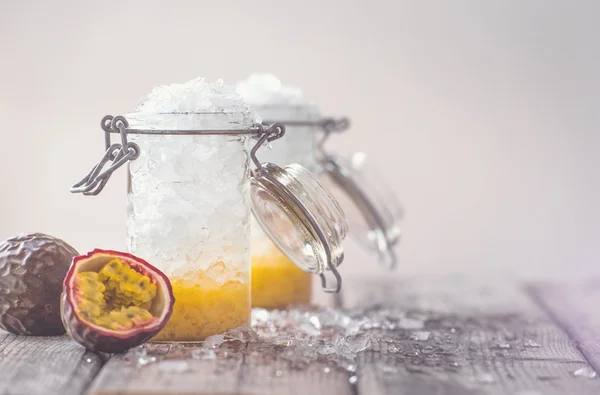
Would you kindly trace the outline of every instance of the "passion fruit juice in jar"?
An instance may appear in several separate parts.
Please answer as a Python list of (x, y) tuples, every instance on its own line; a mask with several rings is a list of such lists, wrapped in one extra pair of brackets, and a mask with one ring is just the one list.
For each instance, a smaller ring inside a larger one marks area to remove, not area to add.
[(251, 310), (250, 293), (250, 207), (249, 184), (249, 136), (244, 134), (232, 135), (198, 134), (193, 131), (242, 130), (256, 125), (256, 118), (233, 89), (219, 82), (209, 84), (201, 80), (194, 80), (183, 84), (157, 88), (143, 99), (137, 111), (126, 116), (130, 128), (157, 132), (153, 134), (132, 134), (129, 139), (140, 146), (140, 157), (129, 164), (128, 196), (127, 203), (128, 215), (127, 226), (129, 251), (154, 265), (165, 273), (171, 281), (175, 302), (172, 314), (166, 326), (152, 341), (178, 341), (187, 342), (202, 341), (207, 337), (249, 323)]

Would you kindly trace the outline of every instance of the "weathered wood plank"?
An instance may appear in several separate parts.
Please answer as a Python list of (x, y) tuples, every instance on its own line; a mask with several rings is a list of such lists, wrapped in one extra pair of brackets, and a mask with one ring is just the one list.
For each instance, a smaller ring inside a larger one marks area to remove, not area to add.
[(54, 337), (34, 337), (16, 336), (0, 330), (0, 394), (13, 395), (59, 394), (68, 395), (80, 395), (91, 382), (104, 363), (103, 356), (89, 352), (66, 336)]
[(600, 371), (600, 310), (597, 303), (600, 299), (600, 281), (592, 280), (575, 284), (565, 284), (543, 283), (532, 284), (527, 288), (532, 297), (541, 305), (570, 336), (576, 342), (577, 347), (586, 358), (596, 371)]
[(370, 313), (388, 317), (397, 327), (377, 334), (375, 350), (359, 355), (356, 386), (359, 394), (387, 395), (418, 394), (593, 394), (600, 393), (600, 381), (573, 375), (576, 370), (590, 366), (562, 330), (522, 292), (513, 284), (504, 282), (497, 287), (486, 286), (495, 282), (474, 284), (472, 280), (458, 277), (436, 279), (412, 279), (401, 283), (384, 279), (347, 279), (341, 300), (344, 307), (371, 309)]
[(242, 349), (247, 346), (242, 343), (236, 342), (224, 344), (216, 350), (205, 349), (200, 346), (195, 346), (171, 344), (147, 344), (140, 348), (133, 349), (125, 354), (112, 356), (90, 387), (86, 395), (103, 395), (126, 394), (138, 395), (145, 394), (236, 394), (240, 375), (243, 356)]
[(322, 361), (301, 362), (301, 356), (293, 355), (293, 351), (288, 351), (283, 347), (275, 352), (272, 348), (258, 343), (249, 343), (242, 370), (242, 376), (239, 384), (238, 391), (243, 394), (282, 395), (326, 394), (347, 395), (354, 394), (348, 380), (348, 374), (329, 363)]

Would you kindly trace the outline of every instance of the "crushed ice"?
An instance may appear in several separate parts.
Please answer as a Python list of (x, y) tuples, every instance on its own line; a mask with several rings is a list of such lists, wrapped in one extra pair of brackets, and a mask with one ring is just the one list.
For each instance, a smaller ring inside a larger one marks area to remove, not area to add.
[(577, 377), (582, 377), (586, 378), (593, 379), (597, 377), (597, 372), (590, 367), (588, 366), (575, 370), (572, 374)]
[[(136, 360), (139, 367), (166, 360), (219, 360), (235, 355), (239, 352), (259, 358), (263, 355), (276, 354), (289, 363), (291, 368), (301, 368), (315, 362), (324, 363), (323, 373), (328, 373), (335, 368), (347, 372), (350, 378), (356, 379), (357, 368), (360, 354), (367, 352), (386, 354), (391, 358), (404, 358), (411, 367), (418, 369), (416, 365), (441, 366), (456, 370), (463, 367), (446, 350), (445, 340), (452, 339), (451, 333), (456, 333), (457, 329), (448, 325), (446, 335), (427, 331), (426, 324), (431, 316), (378, 306), (353, 310), (318, 308), (308, 306), (282, 310), (267, 310), (259, 308), (252, 309), (251, 326), (242, 326), (208, 338), (201, 344), (180, 344), (160, 345), (156, 344), (130, 351)], [(380, 367), (385, 374), (392, 374), (398, 370), (389, 361)], [(172, 364), (160, 369), (184, 369), (183, 365)], [(486, 381), (486, 377), (480, 376), (476, 381)], [(503, 348), (504, 343), (498, 343), (497, 347)], [(249, 345), (239, 348), (240, 343)]]
[(528, 339), (528, 340), (524, 343), (525, 347), (537, 348), (542, 346), (536, 342), (532, 339)]
[(220, 346), (225, 340), (225, 335), (223, 334), (218, 334), (220, 335), (215, 335), (207, 337), (202, 345), (206, 348), (216, 348)]
[(138, 367), (145, 366), (152, 363), (156, 362), (157, 358), (156, 357), (152, 355), (148, 355), (148, 353), (146, 349), (141, 348), (137, 348), (132, 351), (132, 352), (137, 361), (137, 363)]
[(241, 96), (236, 91), (235, 86), (226, 84), (220, 79), (213, 82), (208, 82), (203, 78), (195, 78), (185, 82), (159, 86), (154, 88), (151, 92), (140, 99), (137, 110), (144, 113), (192, 113), (196, 112), (201, 113), (250, 113), (249, 107)]
[(421, 341), (426, 341), (428, 340), (430, 336), (430, 332), (424, 331), (416, 331), (411, 334), (409, 338), (410, 340)]

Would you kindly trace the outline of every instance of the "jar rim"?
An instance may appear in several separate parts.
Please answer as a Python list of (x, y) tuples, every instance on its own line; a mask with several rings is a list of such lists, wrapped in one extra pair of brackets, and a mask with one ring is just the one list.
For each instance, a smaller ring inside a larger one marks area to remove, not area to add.
[(156, 113), (135, 111), (125, 114), (124, 117), (129, 123), (127, 133), (146, 131), (170, 131), (177, 135), (177, 131), (185, 132), (218, 130), (241, 131), (246, 131), (250, 134), (254, 134), (256, 127), (261, 123), (254, 113), (242, 112), (229, 113), (225, 112), (204, 112), (172, 113)]

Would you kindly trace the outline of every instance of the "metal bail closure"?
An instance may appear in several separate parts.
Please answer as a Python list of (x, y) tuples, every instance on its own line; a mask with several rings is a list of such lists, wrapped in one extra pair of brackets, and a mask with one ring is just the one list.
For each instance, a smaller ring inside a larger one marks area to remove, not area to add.
[(364, 155), (360, 153), (354, 154), (350, 160), (325, 152), (324, 143), (332, 133), (344, 131), (349, 125), (349, 121), (343, 118), (338, 120), (328, 119), (323, 122), (324, 136), (317, 145), (320, 154), (319, 159), (326, 176), (326, 186), (339, 191), (334, 195), (343, 201), (347, 217), (351, 224), (351, 234), (367, 248), (377, 251), (381, 263), (391, 269), (397, 267), (397, 257), (394, 251), (394, 246), (400, 241), (400, 234), (399, 223), (403, 216), (403, 209), (394, 192), (389, 189), (384, 182), (378, 179), (377, 174), (373, 171), (366, 173), (366, 169), (362, 165), (364, 161)]
[[(318, 182), (313, 174), (298, 164), (289, 165), (283, 168), (271, 163), (260, 163), (256, 158), (255, 154), (258, 147), (268, 140), (264, 135), (252, 151), (251, 155), (256, 167), (252, 174), (251, 185), (252, 211), (259, 224), (274, 243), (290, 260), (303, 270), (321, 277), (323, 291), (336, 294), (341, 288), (341, 277), (336, 268), (344, 259), (343, 249), (341, 244), (346, 235), (348, 228), (343, 212), (337, 202)], [(327, 285), (326, 271), (331, 272), (335, 279), (334, 286)]]
[[(83, 195), (98, 195), (103, 189), (113, 172), (127, 162), (138, 158), (140, 154), (140, 150), (138, 145), (132, 142), (128, 142), (126, 131), (128, 124), (127, 120), (121, 116), (114, 117), (110, 115), (106, 115), (101, 122), (101, 127), (105, 132), (105, 144), (106, 152), (98, 164), (79, 182), (74, 185), (71, 189), (71, 193), (83, 193)], [(119, 133), (121, 138), (121, 143), (111, 144), (110, 133)]]
[[(246, 135), (261, 136), (267, 133), (264, 126), (258, 125), (248, 128), (213, 130), (173, 130), (151, 129), (135, 129), (129, 128), (129, 124), (126, 118), (122, 116), (115, 117), (108, 115), (101, 120), (101, 127), (105, 133), (105, 152), (99, 163), (93, 167), (91, 171), (80, 181), (71, 188), (71, 193), (81, 193), (84, 195), (98, 195), (103, 189), (113, 172), (129, 161), (132, 161), (138, 158), (140, 154), (140, 147), (135, 143), (127, 141), (127, 134), (166, 135)], [(111, 133), (115, 133), (120, 135), (121, 143), (111, 144)], [(276, 127), (284, 134), (284, 126), (280, 125)], [(270, 138), (278, 138), (271, 135)]]

